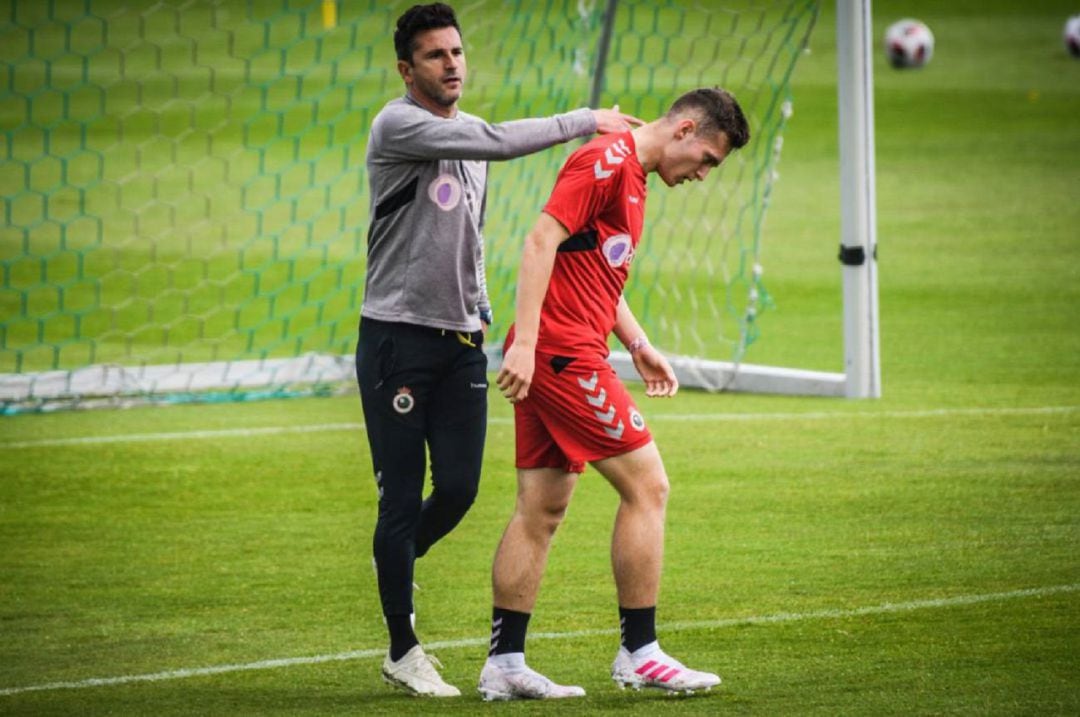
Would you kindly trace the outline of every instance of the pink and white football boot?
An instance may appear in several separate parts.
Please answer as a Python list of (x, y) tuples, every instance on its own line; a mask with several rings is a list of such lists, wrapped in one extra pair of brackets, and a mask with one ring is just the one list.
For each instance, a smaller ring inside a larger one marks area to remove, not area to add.
[(624, 647), (620, 647), (612, 668), (612, 679), (622, 688), (630, 687), (637, 690), (643, 687), (663, 689), (675, 693), (691, 693), (701, 690), (708, 690), (722, 682), (718, 675), (689, 669), (679, 661), (666, 654), (655, 641), (631, 653)]

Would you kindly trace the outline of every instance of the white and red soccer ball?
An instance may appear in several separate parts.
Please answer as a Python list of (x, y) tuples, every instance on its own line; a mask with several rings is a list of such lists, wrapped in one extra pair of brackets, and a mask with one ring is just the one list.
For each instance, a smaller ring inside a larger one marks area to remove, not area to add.
[(1076, 15), (1069, 18), (1064, 26), (1063, 39), (1066, 48), (1070, 54), (1074, 57), (1080, 58), (1080, 15)]
[(919, 20), (911, 19), (902, 19), (889, 26), (885, 35), (885, 49), (886, 55), (891, 65), (896, 68), (916, 68), (924, 66), (931, 59), (934, 49), (934, 36), (928, 27)]

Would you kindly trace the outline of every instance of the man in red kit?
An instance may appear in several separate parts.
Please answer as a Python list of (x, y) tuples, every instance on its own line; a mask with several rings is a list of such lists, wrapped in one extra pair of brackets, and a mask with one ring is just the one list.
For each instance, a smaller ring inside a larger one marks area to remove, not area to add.
[(526, 239), (519, 272), (515, 327), (511, 328), (497, 385), (514, 406), (518, 492), (515, 510), (500, 542), (493, 565), (493, 617), (491, 647), (477, 687), (485, 700), (584, 696), (581, 687), (558, 685), (525, 665), (524, 650), (527, 625), (536, 600), (551, 541), (586, 463), (592, 464), (616, 490), (620, 498), (612, 542), (612, 560), (619, 604), (621, 641), (611, 674), (620, 687), (655, 687), (683, 693), (719, 685), (718, 675), (689, 669), (660, 649), (655, 633), (655, 612), (661, 572), (668, 480), (659, 452), (633, 400), (607, 362), (607, 339), (612, 330), (628, 350), (650, 397), (674, 396), (679, 386), (668, 360), (650, 344), (622, 294), (642, 230), (648, 172), (656, 172), (668, 187), (690, 180), (702, 180), (732, 152), (749, 142), (749, 129), (741, 108), (729, 92), (717, 88), (693, 90), (679, 98), (662, 118), (630, 131), (599, 137), (576, 151), (562, 168), (550, 198)]

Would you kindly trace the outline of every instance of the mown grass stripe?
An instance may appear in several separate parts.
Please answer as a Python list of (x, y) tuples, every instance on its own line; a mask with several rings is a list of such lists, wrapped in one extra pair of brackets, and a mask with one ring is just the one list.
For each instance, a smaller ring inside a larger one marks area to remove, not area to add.
[(363, 429), (364, 423), (342, 423), (221, 429), (108, 435), (28, 440), (0, 444), (0, 449), (86, 445), (164, 441), (230, 438), (235, 437), (244, 438), (271, 435), (341, 431), (351, 431)]
[[(785, 420), (815, 420), (893, 418), (908, 419), (965, 416), (979, 417), (1065, 414), (1080, 411), (1080, 406), (1045, 406), (1041, 407), (1017, 407), (953, 408), (881, 411), (834, 412), (718, 413), (668, 414), (659, 413), (649, 416), (649, 421), (692, 421), (743, 422)], [(27, 448), (186, 440), (257, 437), (257, 436), (363, 430), (365, 424), (357, 422), (340, 422), (323, 424), (144, 433), (37, 439), (0, 443), (0, 450)], [(488, 422), (495, 425), (509, 425), (511, 418), (494, 417)]]
[[(1080, 590), (1080, 583), (1037, 588), (890, 603), (859, 608), (818, 610), (804, 613), (776, 613), (771, 615), (668, 623), (659, 626), (662, 631), (684, 631), (721, 628), (746, 625), (763, 625), (823, 619), (842, 619), (871, 615), (908, 612), (927, 609), (944, 608), (1017, 599), (1043, 597)], [(275, 669), (287, 667), (383, 657), (386, 648), (375, 648), (323, 655), (274, 659), (245, 663), (179, 669), (153, 673), (91, 678), (75, 681), (57, 682), (0, 689), (0, 697), (24, 693), (123, 685), (133, 683), (163, 681), (247, 671)], [(563, 640), (617, 634), (619, 629), (609, 628), (561, 632), (539, 632), (530, 634), (530, 639)], [(433, 650), (488, 646), (487, 636), (426, 643), (426, 649)]]

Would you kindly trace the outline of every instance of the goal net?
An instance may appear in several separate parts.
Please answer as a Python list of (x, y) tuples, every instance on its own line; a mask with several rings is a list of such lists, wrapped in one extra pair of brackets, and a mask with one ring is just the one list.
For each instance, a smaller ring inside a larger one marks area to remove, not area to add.
[[(402, 93), (391, 40), (395, 20), (411, 1), (171, 0), (145, 4), (108, 0), (12, 0), (0, 15), (0, 190), (5, 218), (0, 229), (0, 411), (10, 412), (135, 401), (231, 400), (326, 393), (352, 387), (352, 358), (363, 285), (368, 209), (364, 156), (368, 125), (383, 103)], [(813, 0), (686, 2), (659, 0), (552, 0), (544, 3), (482, 0), (457, 4), (470, 68), (462, 108), (492, 121), (562, 112), (598, 100), (649, 120), (658, 116), (685, 90), (720, 85), (736, 93), (752, 124), (754, 141), (727, 161), (714, 181), (650, 195), (647, 228), (626, 296), (656, 345), (671, 353), (684, 382), (709, 388), (829, 393), (830, 375), (781, 370), (763, 384), (747, 361), (771, 304), (758, 257), (790, 103), (788, 81), (817, 16)], [(488, 345), (498, 348), (511, 320), (520, 244), (575, 143), (492, 167), (486, 234), (489, 291), (497, 317)], [(625, 356), (616, 351), (612, 363), (626, 367)]]

